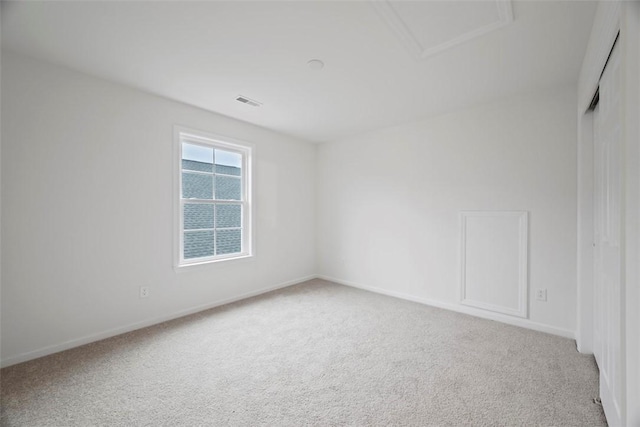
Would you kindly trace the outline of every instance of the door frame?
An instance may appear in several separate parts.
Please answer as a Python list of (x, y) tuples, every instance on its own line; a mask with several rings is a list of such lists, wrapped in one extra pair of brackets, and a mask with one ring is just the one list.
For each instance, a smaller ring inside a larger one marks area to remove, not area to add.
[(593, 353), (594, 297), (593, 252), (593, 115), (588, 109), (603, 69), (616, 36), (620, 34), (621, 83), (622, 99), (621, 111), (622, 125), (623, 180), (622, 259), (622, 300), (624, 304), (621, 308), (622, 336), (622, 361), (627, 379), (623, 394), (624, 408), (621, 415), (620, 425), (640, 425), (640, 313), (637, 309), (640, 305), (640, 223), (640, 112), (640, 51), (640, 1), (613, 1), (609, 2), (598, 2), (594, 23), (579, 78), (577, 111), (578, 125), (577, 158), (578, 162), (577, 249), (577, 310), (576, 339), (578, 350), (583, 353)]

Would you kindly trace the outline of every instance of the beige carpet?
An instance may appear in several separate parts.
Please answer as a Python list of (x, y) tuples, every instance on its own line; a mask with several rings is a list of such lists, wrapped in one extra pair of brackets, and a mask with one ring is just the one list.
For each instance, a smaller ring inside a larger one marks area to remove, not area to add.
[(345, 287), (317, 280), (1, 370), (2, 426), (168, 426), (231, 425), (254, 426), (353, 425), (409, 425), (584, 426), (607, 425), (600, 406), (591, 402), (598, 392), (597, 371), (593, 358), (577, 353), (574, 341)]

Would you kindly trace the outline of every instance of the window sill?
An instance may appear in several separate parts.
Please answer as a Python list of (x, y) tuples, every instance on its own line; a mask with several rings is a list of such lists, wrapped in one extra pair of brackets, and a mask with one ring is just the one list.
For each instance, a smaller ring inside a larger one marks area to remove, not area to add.
[(253, 254), (245, 254), (241, 255), (232, 257), (216, 259), (190, 263), (184, 264), (174, 265), (174, 270), (179, 273), (189, 271), (200, 269), (208, 267), (215, 265), (228, 264), (234, 264), (237, 262), (247, 262), (251, 260), (254, 256)]

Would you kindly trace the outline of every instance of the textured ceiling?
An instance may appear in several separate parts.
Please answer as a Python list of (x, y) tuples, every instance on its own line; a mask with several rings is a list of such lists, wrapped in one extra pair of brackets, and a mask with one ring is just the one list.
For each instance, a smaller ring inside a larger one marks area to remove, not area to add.
[[(391, 7), (424, 52), (444, 44), (447, 49), (416, 55), (380, 11), (380, 2), (361, 1), (247, 2), (108, 2), (2, 2), (2, 39), (3, 47), (295, 136), (311, 141), (327, 141), (464, 107), (488, 102), (501, 97), (576, 82), (592, 23), (596, 3), (585, 1), (513, 1), (513, 22), (497, 22), (496, 1), (383, 2), (382, 7)], [(241, 94), (264, 104), (255, 108), (234, 100)], [(311, 70), (306, 62), (315, 57), (326, 62), (323, 70)], [(496, 23), (490, 32), (479, 31)]]

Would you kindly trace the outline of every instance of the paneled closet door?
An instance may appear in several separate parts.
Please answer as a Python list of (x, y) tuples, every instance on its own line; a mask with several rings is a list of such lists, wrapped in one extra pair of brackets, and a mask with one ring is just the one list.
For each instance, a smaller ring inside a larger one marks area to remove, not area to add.
[(623, 370), (621, 344), (622, 333), (621, 269), (622, 178), (620, 92), (620, 72), (618, 48), (614, 47), (608, 63), (601, 78), (599, 87), (600, 99), (594, 114), (594, 166), (595, 188), (594, 200), (595, 238), (595, 298), (594, 351), (600, 372), (600, 395), (609, 425), (618, 426), (622, 424), (623, 403), (621, 399), (624, 375)]

